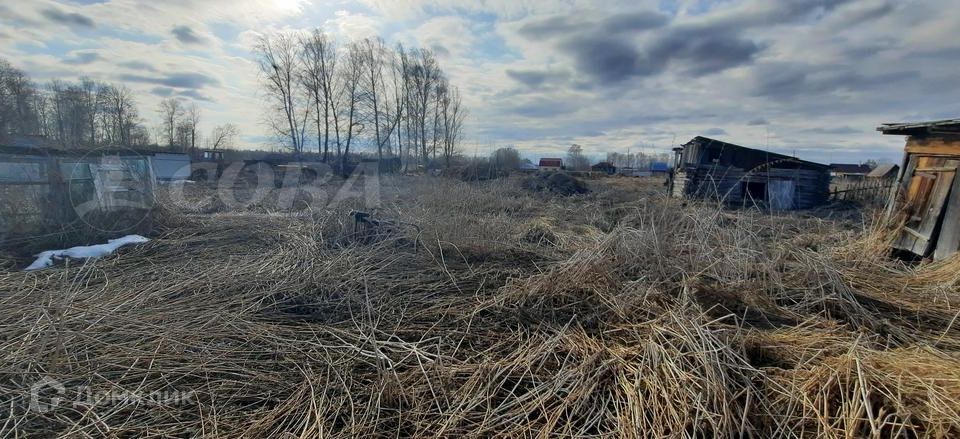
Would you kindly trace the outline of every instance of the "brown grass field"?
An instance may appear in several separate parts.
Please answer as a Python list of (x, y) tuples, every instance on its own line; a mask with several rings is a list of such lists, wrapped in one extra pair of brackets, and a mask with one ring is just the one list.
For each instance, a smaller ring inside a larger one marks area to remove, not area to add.
[[(621, 178), (589, 180), (590, 194), (564, 197), (526, 191), (515, 178), (475, 183), (425, 177), (385, 179), (376, 216), (418, 225), (356, 236), (349, 212), (358, 205), (276, 212), (266, 208), (166, 211), (152, 242), (105, 258), (26, 274), (9, 267), (0, 274), (0, 428), (1, 437), (625, 437), (947, 438), (960, 436), (960, 259), (908, 265), (886, 257), (886, 228), (872, 213), (829, 208), (785, 214), (723, 209), (711, 204), (664, 198), (659, 181)], [(57, 406), (31, 410), (31, 387), (45, 379), (63, 384), (64, 392), (42, 393), (61, 397)]]

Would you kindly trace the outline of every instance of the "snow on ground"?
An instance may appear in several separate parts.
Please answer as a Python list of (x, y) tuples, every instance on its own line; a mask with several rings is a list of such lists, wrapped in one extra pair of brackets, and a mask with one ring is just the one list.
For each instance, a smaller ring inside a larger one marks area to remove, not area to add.
[(49, 267), (54, 264), (54, 259), (73, 258), (73, 259), (98, 258), (110, 255), (119, 248), (128, 245), (149, 242), (148, 238), (138, 235), (128, 235), (123, 237), (110, 240), (105, 244), (100, 244), (88, 246), (78, 246), (63, 250), (51, 250), (42, 252), (37, 255), (37, 259), (23, 271), (28, 271), (37, 270)]

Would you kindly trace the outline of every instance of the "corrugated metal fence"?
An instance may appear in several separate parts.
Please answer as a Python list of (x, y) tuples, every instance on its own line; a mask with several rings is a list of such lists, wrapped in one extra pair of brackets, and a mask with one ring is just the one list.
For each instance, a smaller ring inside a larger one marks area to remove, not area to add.
[(149, 157), (137, 155), (110, 155), (64, 156), (0, 153), (0, 237), (33, 232), (54, 227), (62, 227), (95, 212), (108, 212), (121, 209), (143, 209), (152, 206), (154, 181)]

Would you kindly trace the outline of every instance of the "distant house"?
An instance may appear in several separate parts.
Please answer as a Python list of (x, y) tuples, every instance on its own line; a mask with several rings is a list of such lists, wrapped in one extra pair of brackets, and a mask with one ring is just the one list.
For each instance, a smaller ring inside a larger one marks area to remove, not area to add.
[(608, 162), (600, 162), (591, 166), (591, 172), (604, 173), (610, 175), (614, 175), (617, 171), (617, 167), (612, 164)]
[(562, 158), (541, 158), (539, 162), (539, 169), (549, 171), (561, 170), (563, 167)]
[(876, 129), (884, 134), (907, 136), (902, 170), (891, 194), (888, 212), (900, 214), (905, 223), (897, 239), (893, 244), (893, 248), (911, 253), (921, 257), (932, 257), (936, 260), (946, 259), (960, 251), (960, 179), (957, 174), (960, 163), (960, 119), (927, 122), (884, 124)]
[(872, 170), (869, 165), (861, 164), (848, 164), (832, 163), (829, 165), (830, 171), (830, 176), (835, 179), (856, 180), (863, 180)]
[(897, 178), (900, 167), (895, 164), (880, 164), (869, 173), (866, 178), (870, 179), (891, 180)]
[(740, 205), (761, 205), (778, 210), (801, 209), (813, 207), (827, 201), (829, 193), (829, 173), (827, 165), (801, 160), (793, 157), (745, 147), (704, 137), (697, 137), (675, 150), (675, 163), (674, 172), (669, 181), (670, 193), (673, 197), (706, 198), (717, 199), (729, 204)]
[(669, 165), (664, 162), (650, 162), (650, 172), (654, 175), (658, 175), (660, 176), (668, 174), (669, 170)]

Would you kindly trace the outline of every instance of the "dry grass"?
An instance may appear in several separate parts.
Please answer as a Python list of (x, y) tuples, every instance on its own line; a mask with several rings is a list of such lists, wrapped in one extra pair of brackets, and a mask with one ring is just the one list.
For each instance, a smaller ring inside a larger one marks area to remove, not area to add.
[[(661, 197), (657, 183), (626, 179), (592, 180), (592, 193), (563, 199), (524, 191), (513, 181), (470, 183), (403, 178), (385, 186), (379, 215), (420, 225), (420, 238), (400, 233), (362, 244), (351, 237), (350, 205), (276, 213), (262, 207), (185, 216), (155, 241), (103, 260), (33, 273), (0, 272), (0, 404), (6, 408), (0, 435), (21, 437), (184, 436), (235, 437), (954, 437), (960, 434), (960, 333), (957, 328), (958, 260), (909, 268), (882, 255), (882, 227), (811, 217), (736, 211)], [(30, 410), (31, 385), (47, 377), (66, 387), (60, 406), (47, 412)], [(75, 404), (77, 388), (91, 395), (159, 395)], [(189, 392), (184, 399), (161, 398), (173, 390)]]

